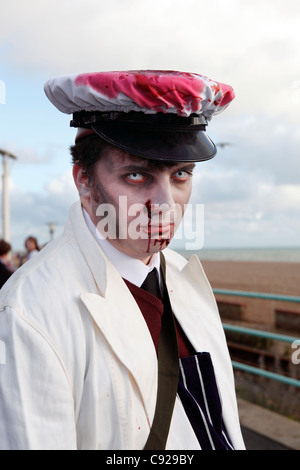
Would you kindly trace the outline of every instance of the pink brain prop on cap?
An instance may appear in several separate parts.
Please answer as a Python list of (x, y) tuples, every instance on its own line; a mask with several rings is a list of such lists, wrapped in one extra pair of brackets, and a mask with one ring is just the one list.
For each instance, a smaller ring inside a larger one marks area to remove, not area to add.
[(45, 85), (45, 92), (50, 101), (61, 111), (68, 114), (82, 111), (95, 112), (93, 111), (108, 112), (114, 111), (127, 113), (131, 111), (142, 112), (146, 114), (161, 113), (172, 113), (184, 117), (194, 114), (202, 115), (208, 120), (225, 109), (235, 97), (232, 87), (195, 73), (189, 73), (170, 71), (128, 71), (126, 72), (101, 72), (59, 77), (49, 80)]

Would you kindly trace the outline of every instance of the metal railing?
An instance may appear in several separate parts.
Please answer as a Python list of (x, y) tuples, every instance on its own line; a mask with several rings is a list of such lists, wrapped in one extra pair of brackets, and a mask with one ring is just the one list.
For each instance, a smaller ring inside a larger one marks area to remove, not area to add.
[[(274, 333), (269, 331), (263, 331), (231, 324), (223, 323), (223, 326), (225, 331), (249, 335), (257, 337), (279, 341), (289, 343), (292, 345), (295, 341), (300, 343), (300, 338), (287, 335)], [(233, 368), (237, 369), (277, 381), (300, 388), (300, 380), (299, 380), (273, 372), (236, 361), (232, 361)], [(300, 297), (273, 294), (242, 291), (238, 291), (223, 289), (218, 289), (213, 289), (214, 294), (233, 296), (247, 297), (280, 301), (300, 303)]]
[(300, 297), (294, 296), (281, 295), (277, 294), (262, 293), (243, 291), (235, 290), (219, 289), (217, 288), (212, 290), (216, 294), (218, 294), (236, 296), (248, 297), (273, 300), (291, 302), (300, 303)]

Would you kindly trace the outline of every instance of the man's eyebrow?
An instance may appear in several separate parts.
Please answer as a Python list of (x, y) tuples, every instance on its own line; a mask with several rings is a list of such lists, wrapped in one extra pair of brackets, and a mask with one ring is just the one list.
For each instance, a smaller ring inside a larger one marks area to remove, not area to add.
[(135, 172), (143, 170), (150, 170), (150, 166), (142, 163), (141, 164), (135, 163), (137, 164), (130, 164), (120, 165), (120, 170), (130, 172)]
[(196, 164), (192, 162), (182, 162), (174, 163), (174, 165), (169, 165), (167, 164), (165, 165), (161, 162), (158, 163), (157, 166), (152, 162), (146, 161), (140, 161), (142, 162), (138, 162), (129, 164), (120, 165), (120, 170), (123, 171), (131, 172), (146, 171), (155, 171), (163, 169), (168, 169), (174, 170), (179, 169), (192, 171), (195, 168)]
[(196, 166), (196, 164), (195, 163), (191, 163), (187, 162), (188, 163), (181, 162), (183, 163), (174, 166), (173, 168), (178, 171), (180, 170), (185, 171), (193, 171)]
[(193, 169), (196, 167), (196, 164), (191, 162), (191, 163), (184, 164), (184, 162), (182, 162), (182, 165), (184, 165), (180, 168)]

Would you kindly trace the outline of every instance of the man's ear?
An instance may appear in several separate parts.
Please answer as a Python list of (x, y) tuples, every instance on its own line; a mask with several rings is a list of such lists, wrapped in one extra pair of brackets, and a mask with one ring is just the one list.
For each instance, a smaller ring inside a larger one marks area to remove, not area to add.
[(81, 199), (88, 201), (90, 200), (91, 193), (90, 188), (88, 175), (87, 173), (81, 166), (74, 164), (73, 169), (73, 178)]

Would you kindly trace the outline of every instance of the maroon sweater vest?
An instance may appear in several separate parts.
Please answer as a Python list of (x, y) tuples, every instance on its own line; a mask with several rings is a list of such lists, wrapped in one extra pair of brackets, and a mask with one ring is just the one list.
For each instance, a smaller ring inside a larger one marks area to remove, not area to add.
[[(124, 279), (126, 284), (134, 298), (142, 313), (146, 322), (157, 352), (158, 343), (161, 327), (161, 320), (164, 310), (163, 302), (152, 294)], [(179, 324), (175, 320), (179, 355), (180, 358), (187, 357), (194, 354), (194, 350)]]

